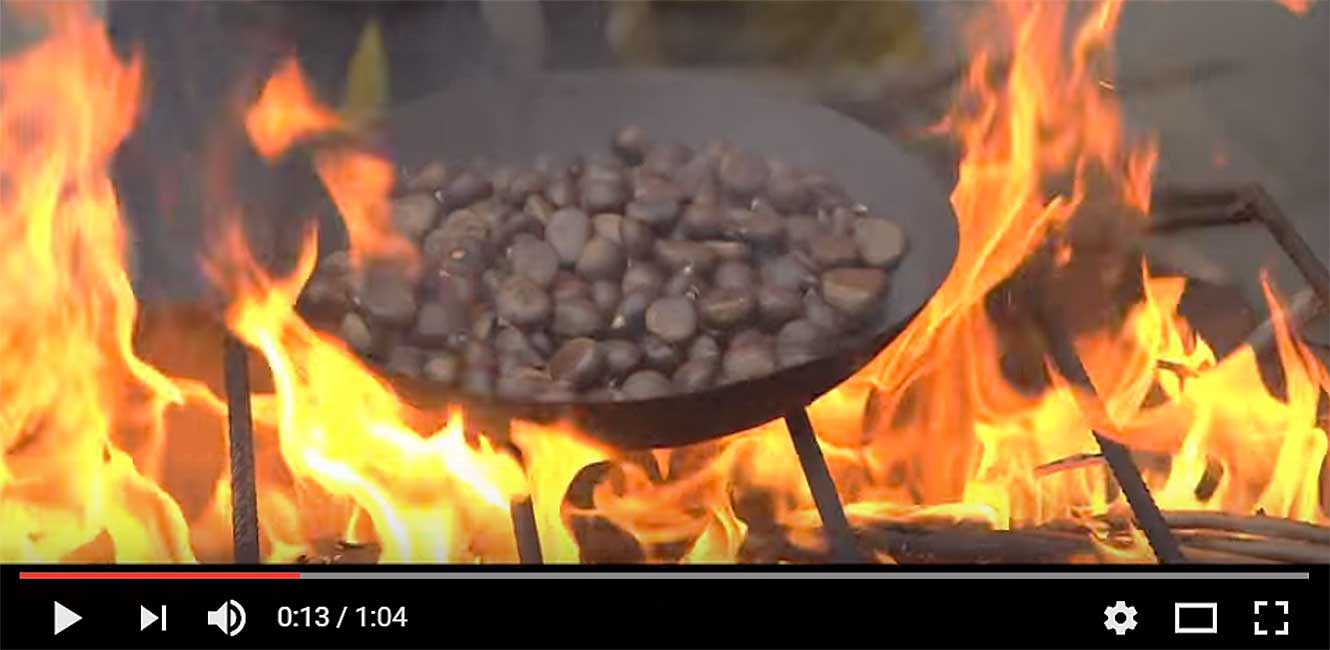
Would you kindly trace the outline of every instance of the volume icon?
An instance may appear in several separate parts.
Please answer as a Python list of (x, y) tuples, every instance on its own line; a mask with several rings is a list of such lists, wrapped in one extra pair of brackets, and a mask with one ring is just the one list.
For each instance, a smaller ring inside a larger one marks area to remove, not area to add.
[(155, 612), (141, 605), (140, 608), (140, 631), (144, 631), (154, 624), (160, 622), (159, 628), (162, 632), (166, 630), (166, 605), (161, 606), (159, 612)]
[(235, 636), (243, 630), (246, 622), (246, 616), (244, 608), (235, 600), (227, 600), (215, 610), (208, 612), (207, 618), (208, 624), (217, 627), (229, 636)]

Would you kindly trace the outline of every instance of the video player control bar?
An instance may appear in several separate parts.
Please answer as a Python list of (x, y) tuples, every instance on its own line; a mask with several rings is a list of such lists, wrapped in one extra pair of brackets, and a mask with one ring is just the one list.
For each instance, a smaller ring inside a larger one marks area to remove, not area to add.
[[(1330, 610), (1330, 566), (1278, 567), (1083, 568), (885, 567), (664, 567), (649, 570), (596, 567), (261, 567), (235, 571), (175, 566), (65, 569), (47, 566), (4, 566), (0, 597), (0, 648), (163, 648), (196, 647), (255, 648), (575, 647), (692, 646), (705, 633), (706, 644), (728, 647), (880, 647), (888, 645), (927, 648), (985, 647), (990, 648), (1330, 648), (1324, 613)], [(700, 628), (684, 621), (723, 621)]]

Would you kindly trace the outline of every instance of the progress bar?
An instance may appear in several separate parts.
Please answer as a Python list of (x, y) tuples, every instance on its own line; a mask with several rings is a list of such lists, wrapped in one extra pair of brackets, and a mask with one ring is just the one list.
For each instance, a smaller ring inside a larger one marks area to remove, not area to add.
[(602, 572), (560, 571), (549, 572), (469, 571), (372, 572), (341, 571), (330, 572), (20, 572), (19, 580), (281, 580), (285, 579), (320, 580), (641, 580), (987, 580), (1310, 580), (1310, 572), (1070, 572), (1066, 573), (1016, 572), (861, 572), (851, 573), (829, 572)]
[(116, 579), (127, 580), (266, 580), (297, 579), (303, 576), (298, 572), (220, 572), (216, 571), (196, 572), (130, 572), (108, 571), (79, 572), (65, 571), (43, 571), (35, 572), (23, 571), (19, 573), (19, 580), (112, 580)]

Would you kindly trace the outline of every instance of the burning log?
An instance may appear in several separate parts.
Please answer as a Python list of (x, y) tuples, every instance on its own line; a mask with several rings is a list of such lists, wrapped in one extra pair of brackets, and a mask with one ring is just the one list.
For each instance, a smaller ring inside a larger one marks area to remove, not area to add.
[(1049, 232), (1043, 242), (1010, 276), (992, 289), (986, 298), (986, 312), (997, 330), (1005, 377), (1011, 384), (1036, 394), (1049, 387), (1045, 361), (1050, 351), (1034, 314), (1047, 312), (1072, 340), (1085, 333), (1118, 329), (1132, 307), (1141, 301), (1144, 295), (1140, 269), (1144, 256), (1145, 216), (1112, 198), (1090, 196), (1064, 225)]
[(1043, 476), (1084, 467), (1096, 466), (1104, 462), (1103, 453), (1082, 453), (1046, 463), (1035, 468), (1034, 473), (1038, 476)]
[[(570, 516), (569, 523), (579, 548), (579, 562), (586, 564), (606, 564), (637, 563), (646, 560), (646, 552), (634, 537), (604, 517), (578, 513)], [(586, 466), (579, 471), (571, 483), (565, 496), (565, 505), (580, 511), (590, 511), (595, 508), (594, 490), (602, 481), (611, 480), (615, 468), (612, 463), (603, 461)]]
[(1176, 530), (1212, 530), (1306, 542), (1330, 547), (1330, 529), (1302, 522), (1262, 516), (1243, 516), (1220, 512), (1196, 511), (1174, 511), (1165, 513), (1164, 516), (1170, 527)]
[(860, 530), (860, 540), (875, 550), (884, 551), (897, 561), (904, 563), (1006, 563), (1025, 564), (1070, 562), (1074, 557), (1092, 554), (1093, 548), (1086, 538), (1058, 533), (1022, 531), (989, 531), (958, 528), (952, 529), (919, 529), (876, 527)]
[(374, 563), (378, 558), (381, 550), (378, 545), (370, 543), (360, 543), (341, 540), (325, 540), (316, 540), (313, 547), (317, 554), (311, 555), (303, 555), (297, 559), (297, 564), (345, 564), (350, 565)]
[(1305, 564), (1322, 564), (1330, 560), (1330, 547), (1289, 540), (1252, 539), (1215, 537), (1204, 535), (1187, 534), (1178, 536), (1186, 548), (1193, 548), (1220, 551), (1250, 558), (1257, 558), (1281, 562)]
[[(1008, 531), (958, 526), (930, 526), (877, 523), (857, 525), (855, 531), (861, 549), (872, 555), (885, 554), (897, 562), (910, 564), (939, 563), (1055, 564), (1077, 562), (1096, 557), (1100, 550), (1087, 528), (1069, 521), (1057, 521), (1035, 528)], [(1330, 528), (1270, 517), (1233, 515), (1215, 512), (1180, 511), (1163, 513), (1179, 540), (1182, 556), (1189, 562), (1227, 564), (1302, 563), (1319, 564), (1330, 562)], [(824, 548), (810, 548), (792, 541), (790, 531), (778, 528), (752, 529), (744, 545), (744, 560), (759, 563), (820, 563), (832, 560)]]

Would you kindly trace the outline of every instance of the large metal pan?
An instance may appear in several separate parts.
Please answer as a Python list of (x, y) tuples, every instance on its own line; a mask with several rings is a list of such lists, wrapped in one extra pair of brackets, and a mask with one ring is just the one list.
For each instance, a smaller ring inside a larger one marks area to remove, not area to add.
[(640, 124), (655, 136), (698, 146), (710, 138), (724, 138), (751, 150), (828, 172), (871, 209), (892, 216), (907, 232), (911, 248), (893, 275), (889, 296), (861, 334), (840, 340), (828, 356), (754, 380), (721, 386), (705, 392), (636, 401), (581, 403), (516, 403), (470, 395), (426, 381), (385, 373), (407, 401), (423, 407), (455, 402), (502, 417), (540, 421), (569, 420), (588, 434), (616, 447), (630, 449), (690, 444), (752, 427), (804, 406), (857, 371), (883, 349), (918, 312), (948, 274), (957, 252), (958, 232), (944, 189), (921, 162), (881, 135), (826, 108), (771, 97), (726, 82), (684, 75), (595, 72), (541, 76), (518, 81), (468, 81), (397, 111), (387, 125), (388, 145), (396, 160), (411, 167), (433, 159), (468, 160), (479, 156), (494, 161), (527, 162), (540, 152), (571, 154), (607, 147), (609, 134), (620, 124)]

